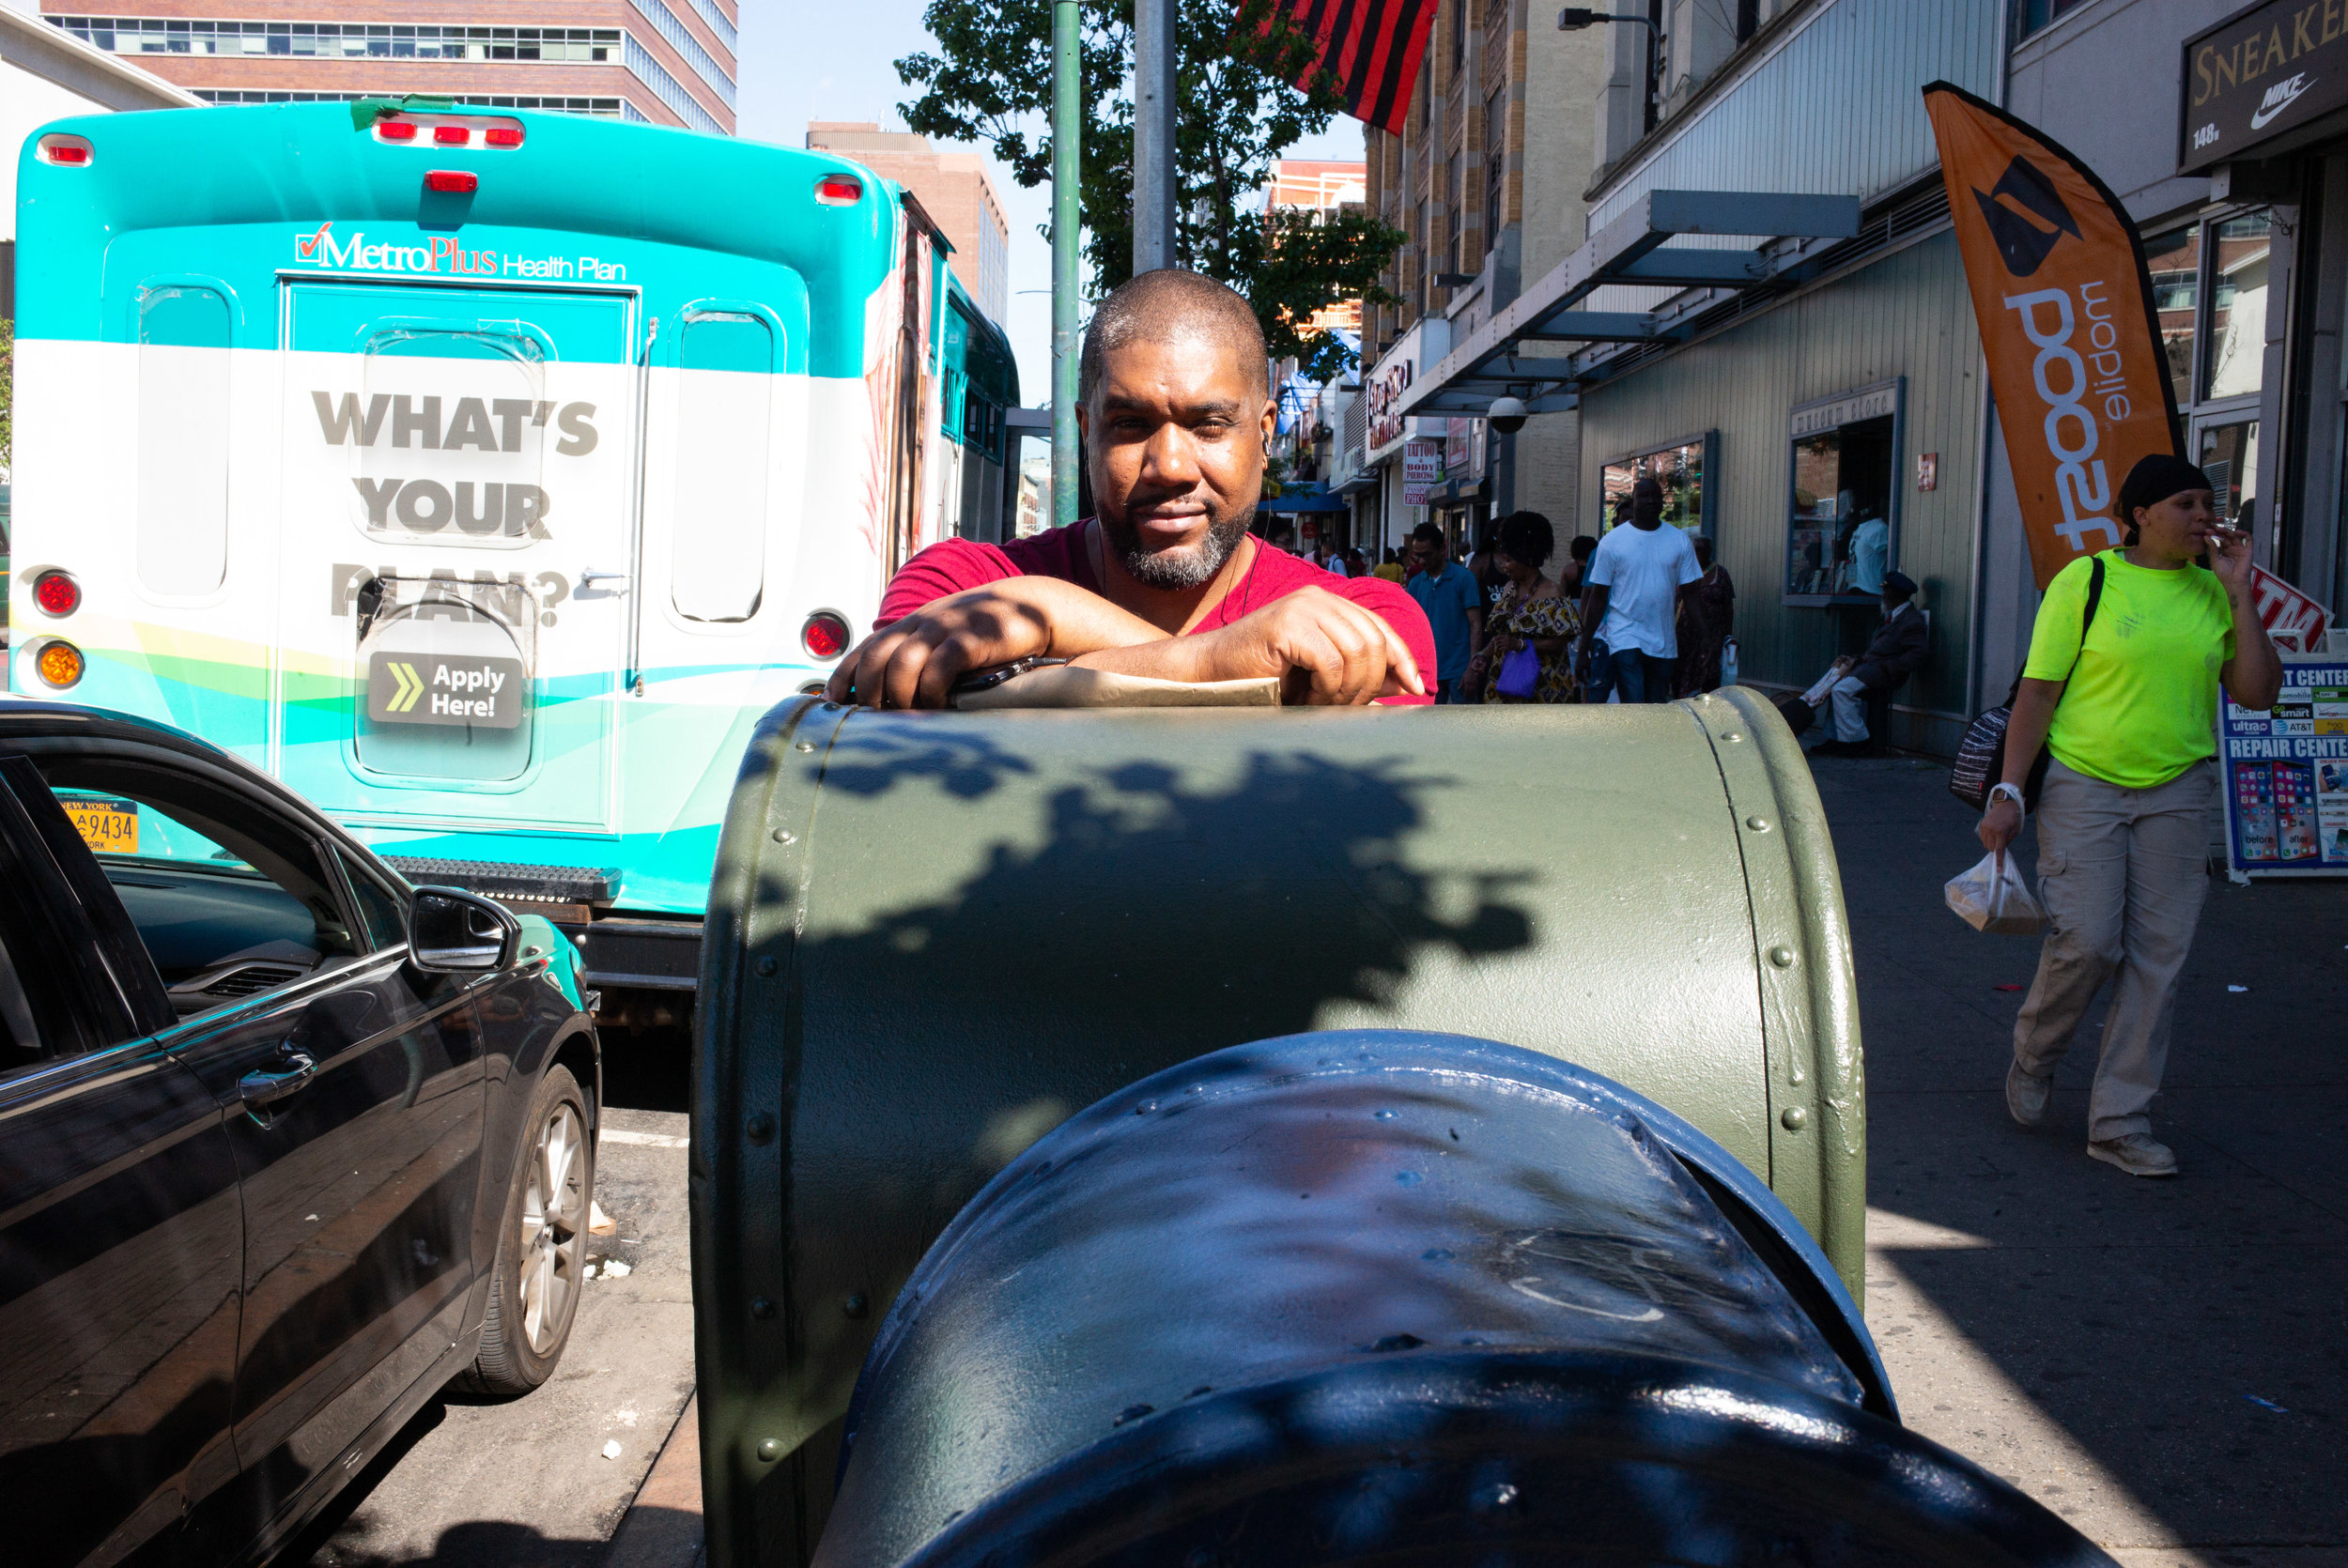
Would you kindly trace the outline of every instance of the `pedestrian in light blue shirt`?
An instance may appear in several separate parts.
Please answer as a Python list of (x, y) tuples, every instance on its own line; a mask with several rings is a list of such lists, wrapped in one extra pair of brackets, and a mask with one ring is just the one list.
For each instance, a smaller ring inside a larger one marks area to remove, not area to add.
[(1444, 533), (1433, 523), (1420, 524), (1412, 533), (1415, 570), (1405, 587), (1426, 613), (1432, 628), (1437, 654), (1436, 702), (1455, 702), (1455, 683), (1463, 676), (1481, 648), (1483, 637), (1483, 592), (1474, 575), (1449, 558)]

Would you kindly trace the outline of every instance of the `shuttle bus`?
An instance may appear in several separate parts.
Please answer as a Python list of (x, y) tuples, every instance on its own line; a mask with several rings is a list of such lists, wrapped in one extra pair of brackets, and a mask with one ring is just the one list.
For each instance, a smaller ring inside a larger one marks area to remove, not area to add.
[(21, 154), (10, 690), (147, 715), (196, 731), (295, 787), (419, 880), (456, 884), (539, 908), (580, 940), (611, 1017), (652, 1020), (691, 988), (721, 811), (753, 719), (777, 699), (814, 686), (870, 623), (888, 572), (943, 533), (1002, 536), (1006, 408), (1017, 403), (1009, 346), (952, 279), (942, 237), (910, 196), (844, 159), (657, 128), (410, 100), (146, 112), (55, 122)]

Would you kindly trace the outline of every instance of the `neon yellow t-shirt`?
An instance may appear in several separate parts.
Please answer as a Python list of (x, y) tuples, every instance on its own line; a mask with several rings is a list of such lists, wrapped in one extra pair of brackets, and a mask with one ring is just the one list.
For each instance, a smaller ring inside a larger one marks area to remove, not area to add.
[(2080, 625), (2092, 568), (2085, 556), (2064, 567), (2048, 587), (2037, 615), (2024, 674), (2032, 679), (2068, 683), (2052, 719), (2047, 746), (2053, 757), (2075, 770), (2127, 788), (2151, 788), (2170, 781), (2216, 750), (2215, 727), (2221, 668), (2236, 652), (2232, 618), (2225, 590), (2213, 572), (2192, 565), (2168, 571), (2133, 566), (2117, 549), (2102, 553), (2106, 577), (2096, 614), (2081, 651)]

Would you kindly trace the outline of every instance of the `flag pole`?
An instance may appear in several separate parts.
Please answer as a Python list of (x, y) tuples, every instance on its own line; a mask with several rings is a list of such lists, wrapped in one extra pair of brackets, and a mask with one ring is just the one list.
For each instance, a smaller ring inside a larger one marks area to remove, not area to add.
[(1135, 274), (1176, 267), (1175, 153), (1177, 48), (1175, 27), (1179, 0), (1135, 0), (1135, 59), (1132, 271)]
[(1053, 191), (1052, 470), (1051, 492), (1054, 527), (1065, 527), (1076, 521), (1079, 451), (1075, 413), (1078, 364), (1076, 332), (1080, 212), (1080, 20), (1077, 0), (1056, 0), (1053, 8), (1054, 71), (1052, 122), (1052, 170)]

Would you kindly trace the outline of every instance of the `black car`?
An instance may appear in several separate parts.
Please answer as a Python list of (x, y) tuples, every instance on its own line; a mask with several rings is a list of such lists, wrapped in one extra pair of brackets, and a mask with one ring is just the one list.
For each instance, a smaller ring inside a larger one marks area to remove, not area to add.
[(586, 1260), (601, 1063), (573, 947), (548, 924), (460, 891), (410, 885), (304, 801), (242, 761), (169, 727), (88, 708), (0, 699), (0, 1557), (12, 1564), (233, 1562), (268, 1557), (426, 1402), (455, 1381), (489, 1397), (523, 1394), (549, 1376), (568, 1337)]

